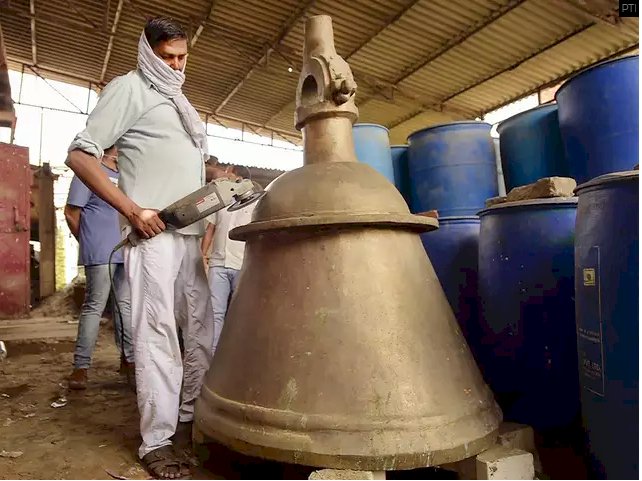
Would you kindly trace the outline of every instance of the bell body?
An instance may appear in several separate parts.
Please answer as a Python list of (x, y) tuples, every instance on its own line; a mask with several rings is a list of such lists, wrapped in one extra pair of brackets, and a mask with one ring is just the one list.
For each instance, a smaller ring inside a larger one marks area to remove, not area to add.
[(472, 357), (417, 232), (436, 227), (436, 219), (411, 215), (401, 195), (384, 177), (365, 164), (344, 162), (311, 164), (282, 175), (269, 186), (267, 195), (257, 203), (252, 223), (233, 232), (231, 236), (247, 240), (244, 263), (215, 355), (196, 406), (196, 428), (201, 434), (247, 454), (292, 463), (348, 469), (393, 470), (435, 465), (467, 458), (494, 444), (501, 415)]
[(307, 19), (303, 66), (297, 93), (296, 126), (303, 130), (305, 166), (275, 178), (255, 207), (251, 223), (232, 230), (229, 238), (246, 241), (244, 262), (212, 363), (195, 407), (194, 440), (201, 443), (210, 438), (246, 454), (284, 462), (340, 469), (373, 470), (409, 469), (452, 462), (470, 457), (495, 444), (501, 413), (480, 374), (418, 235), (438, 227), (436, 218), (412, 215), (400, 192), (382, 174), (356, 159), (351, 127), (359, 115), (354, 100), (355, 85), (348, 64), (335, 53), (329, 16), (318, 16)]

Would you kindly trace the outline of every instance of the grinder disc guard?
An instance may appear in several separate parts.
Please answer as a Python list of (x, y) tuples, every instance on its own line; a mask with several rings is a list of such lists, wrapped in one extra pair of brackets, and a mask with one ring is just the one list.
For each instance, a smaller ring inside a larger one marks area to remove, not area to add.
[(257, 184), (253, 182), (253, 184), (257, 187), (257, 191), (251, 192), (247, 192), (239, 196), (237, 201), (232, 204), (227, 210), (231, 212), (241, 209), (257, 201), (264, 196), (266, 192), (261, 189)]

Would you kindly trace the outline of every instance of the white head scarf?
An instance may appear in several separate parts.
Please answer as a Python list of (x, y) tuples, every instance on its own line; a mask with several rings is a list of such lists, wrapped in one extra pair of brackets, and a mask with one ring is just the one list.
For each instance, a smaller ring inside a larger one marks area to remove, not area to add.
[(191, 137), (195, 145), (200, 148), (205, 160), (209, 158), (206, 132), (203, 124), (197, 112), (182, 92), (182, 86), (185, 80), (184, 72), (174, 70), (158, 57), (151, 48), (143, 31), (140, 38), (138, 48), (138, 67), (162, 95), (173, 101), (177, 108), (181, 118), (184, 128)]

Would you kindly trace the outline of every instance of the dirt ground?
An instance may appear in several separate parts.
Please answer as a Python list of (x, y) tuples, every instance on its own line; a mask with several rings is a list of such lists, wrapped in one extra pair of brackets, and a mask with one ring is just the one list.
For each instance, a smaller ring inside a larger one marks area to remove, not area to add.
[[(133, 479), (148, 479), (146, 472), (137, 461), (135, 454), (139, 441), (136, 398), (117, 371), (119, 366), (119, 356), (112, 339), (112, 332), (102, 329), (90, 375), (90, 382), (87, 391), (74, 392), (66, 390), (66, 377), (71, 373), (73, 342), (47, 343), (37, 347), (32, 344), (24, 346), (25, 353), (21, 352), (22, 346), (8, 346), (9, 356), (0, 366), (0, 452), (23, 453), (16, 458), (2, 458), (2, 479), (103, 479), (111, 477), (109, 473)], [(66, 405), (56, 408), (51, 405), (63, 397), (67, 399)]]
[[(120, 355), (113, 341), (114, 331), (110, 320), (103, 319), (90, 371), (88, 388), (83, 391), (67, 390), (67, 377), (71, 372), (77, 319), (84, 292), (84, 279), (79, 277), (71, 284), (47, 299), (31, 311), (30, 320), (25, 320), (25, 325), (12, 320), (13, 331), (20, 330), (23, 336), (12, 337), (31, 340), (7, 342), (8, 356), (4, 361), (0, 360), (0, 479), (151, 479), (136, 455), (140, 443), (138, 414), (135, 395), (118, 372)], [(177, 448), (192, 465), (192, 479), (306, 479), (314, 468), (285, 465), (246, 457), (214, 444), (200, 450), (201, 463), (194, 457), (188, 432), (174, 440)], [(35, 339), (55, 332), (59, 336), (62, 330), (70, 340), (60, 341), (43, 341)]]
[[(13, 343), (7, 345), (9, 355), (0, 365), (0, 479), (152, 479), (137, 458), (136, 452), (140, 443), (136, 397), (118, 372), (119, 354), (113, 342), (113, 330), (103, 324), (89, 374), (89, 385), (85, 391), (68, 391), (66, 380), (72, 369), (73, 341)], [(313, 468), (290, 466), (244, 457), (219, 446), (208, 446), (209, 458), (200, 466), (192, 466), (193, 479), (306, 479)], [(185, 436), (176, 443), (181, 453), (194, 464), (198, 463), (192, 451), (189, 437)], [(52, 403), (65, 404), (59, 407), (52, 407)]]

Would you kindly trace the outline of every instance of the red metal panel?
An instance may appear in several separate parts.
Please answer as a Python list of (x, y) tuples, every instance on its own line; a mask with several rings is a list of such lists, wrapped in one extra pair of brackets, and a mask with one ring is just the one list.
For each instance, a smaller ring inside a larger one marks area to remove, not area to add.
[(7, 144), (0, 143), (0, 317), (14, 317), (28, 314), (30, 302), (30, 256), (29, 252), (30, 222), (30, 195), (31, 173), (29, 162), (28, 148)]

